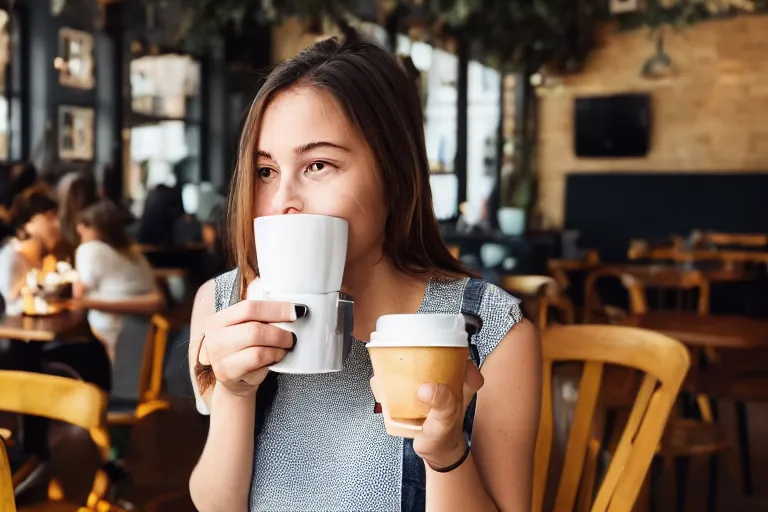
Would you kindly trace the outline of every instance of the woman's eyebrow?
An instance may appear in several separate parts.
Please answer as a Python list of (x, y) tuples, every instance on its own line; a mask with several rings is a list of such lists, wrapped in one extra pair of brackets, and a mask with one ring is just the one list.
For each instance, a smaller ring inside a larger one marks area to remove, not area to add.
[(271, 160), (273, 159), (270, 153), (266, 152), (262, 150), (258, 150), (257, 152), (257, 156), (265, 158)]
[(294, 149), (295, 154), (300, 155), (315, 149), (323, 147), (329, 148), (333, 148), (341, 150), (347, 152), (351, 151), (347, 148), (338, 144), (326, 141), (319, 141), (317, 142), (312, 142), (299, 146)]

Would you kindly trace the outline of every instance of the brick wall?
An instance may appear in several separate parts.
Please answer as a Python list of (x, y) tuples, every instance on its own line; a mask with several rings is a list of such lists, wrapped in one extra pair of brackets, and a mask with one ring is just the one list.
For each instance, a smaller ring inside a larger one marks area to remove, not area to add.
[[(540, 89), (540, 127), (538, 162), (540, 172), (539, 207), (550, 227), (563, 225), (565, 178), (568, 172), (613, 171), (768, 171), (768, 31), (768, 16), (743, 16), (739, 18), (702, 23), (677, 33), (667, 33), (665, 46), (677, 69), (676, 75), (661, 80), (651, 81), (640, 77), (641, 66), (654, 51), (654, 43), (647, 30), (620, 32), (606, 28), (601, 31), (599, 47), (591, 54), (585, 67), (580, 73), (559, 78), (563, 83)], [(573, 98), (582, 95), (597, 95), (621, 92), (649, 92), (652, 96), (652, 122), (651, 151), (645, 159), (576, 159), (573, 147)]]

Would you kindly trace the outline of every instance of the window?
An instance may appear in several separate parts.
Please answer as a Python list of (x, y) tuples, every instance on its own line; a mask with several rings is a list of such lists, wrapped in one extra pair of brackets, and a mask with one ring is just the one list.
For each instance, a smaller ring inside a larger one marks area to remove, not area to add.
[(199, 87), (200, 83), (200, 65), (192, 56), (177, 54), (154, 55), (132, 59), (130, 66), (130, 83), (131, 89), (129, 126), (127, 132), (128, 142), (126, 149), (130, 160), (126, 168), (124, 189), (128, 198), (132, 200), (134, 213), (140, 216), (147, 192), (159, 184), (174, 186), (180, 183), (198, 183), (200, 178), (200, 152), (201, 140)]

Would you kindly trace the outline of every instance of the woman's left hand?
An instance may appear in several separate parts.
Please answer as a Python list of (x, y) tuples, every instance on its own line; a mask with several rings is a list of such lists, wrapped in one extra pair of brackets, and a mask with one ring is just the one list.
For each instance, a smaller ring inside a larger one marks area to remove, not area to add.
[(447, 467), (457, 462), (464, 454), (467, 448), (463, 428), (466, 411), (473, 397), (484, 384), (484, 379), (478, 368), (471, 360), (467, 361), (462, 397), (455, 397), (447, 386), (440, 384), (423, 384), (418, 390), (418, 399), (431, 408), (423, 425), (422, 431), (416, 434), (413, 445), (414, 451), (427, 463), (436, 468)]
[[(471, 360), (467, 360), (462, 397), (456, 397), (447, 386), (440, 384), (423, 384), (418, 390), (418, 399), (430, 407), (427, 417), (420, 432), (416, 433), (413, 446), (414, 450), (425, 462), (434, 467), (447, 467), (455, 463), (463, 456), (466, 449), (466, 442), (463, 431), (464, 417), (469, 404), (473, 397), (482, 386), (484, 382), (482, 375), (475, 364)], [(375, 376), (371, 383), (375, 396)]]

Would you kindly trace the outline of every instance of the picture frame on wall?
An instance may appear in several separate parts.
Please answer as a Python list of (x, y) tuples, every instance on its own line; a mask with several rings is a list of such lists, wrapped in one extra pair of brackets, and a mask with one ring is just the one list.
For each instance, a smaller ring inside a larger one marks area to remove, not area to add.
[(67, 87), (86, 90), (93, 89), (95, 85), (94, 70), (94, 39), (92, 34), (86, 32), (64, 27), (59, 30), (59, 55), (54, 61), (54, 66), (59, 72), (59, 83)]
[(94, 123), (95, 113), (93, 108), (63, 105), (58, 107), (58, 156), (60, 160), (92, 161), (94, 156)]

